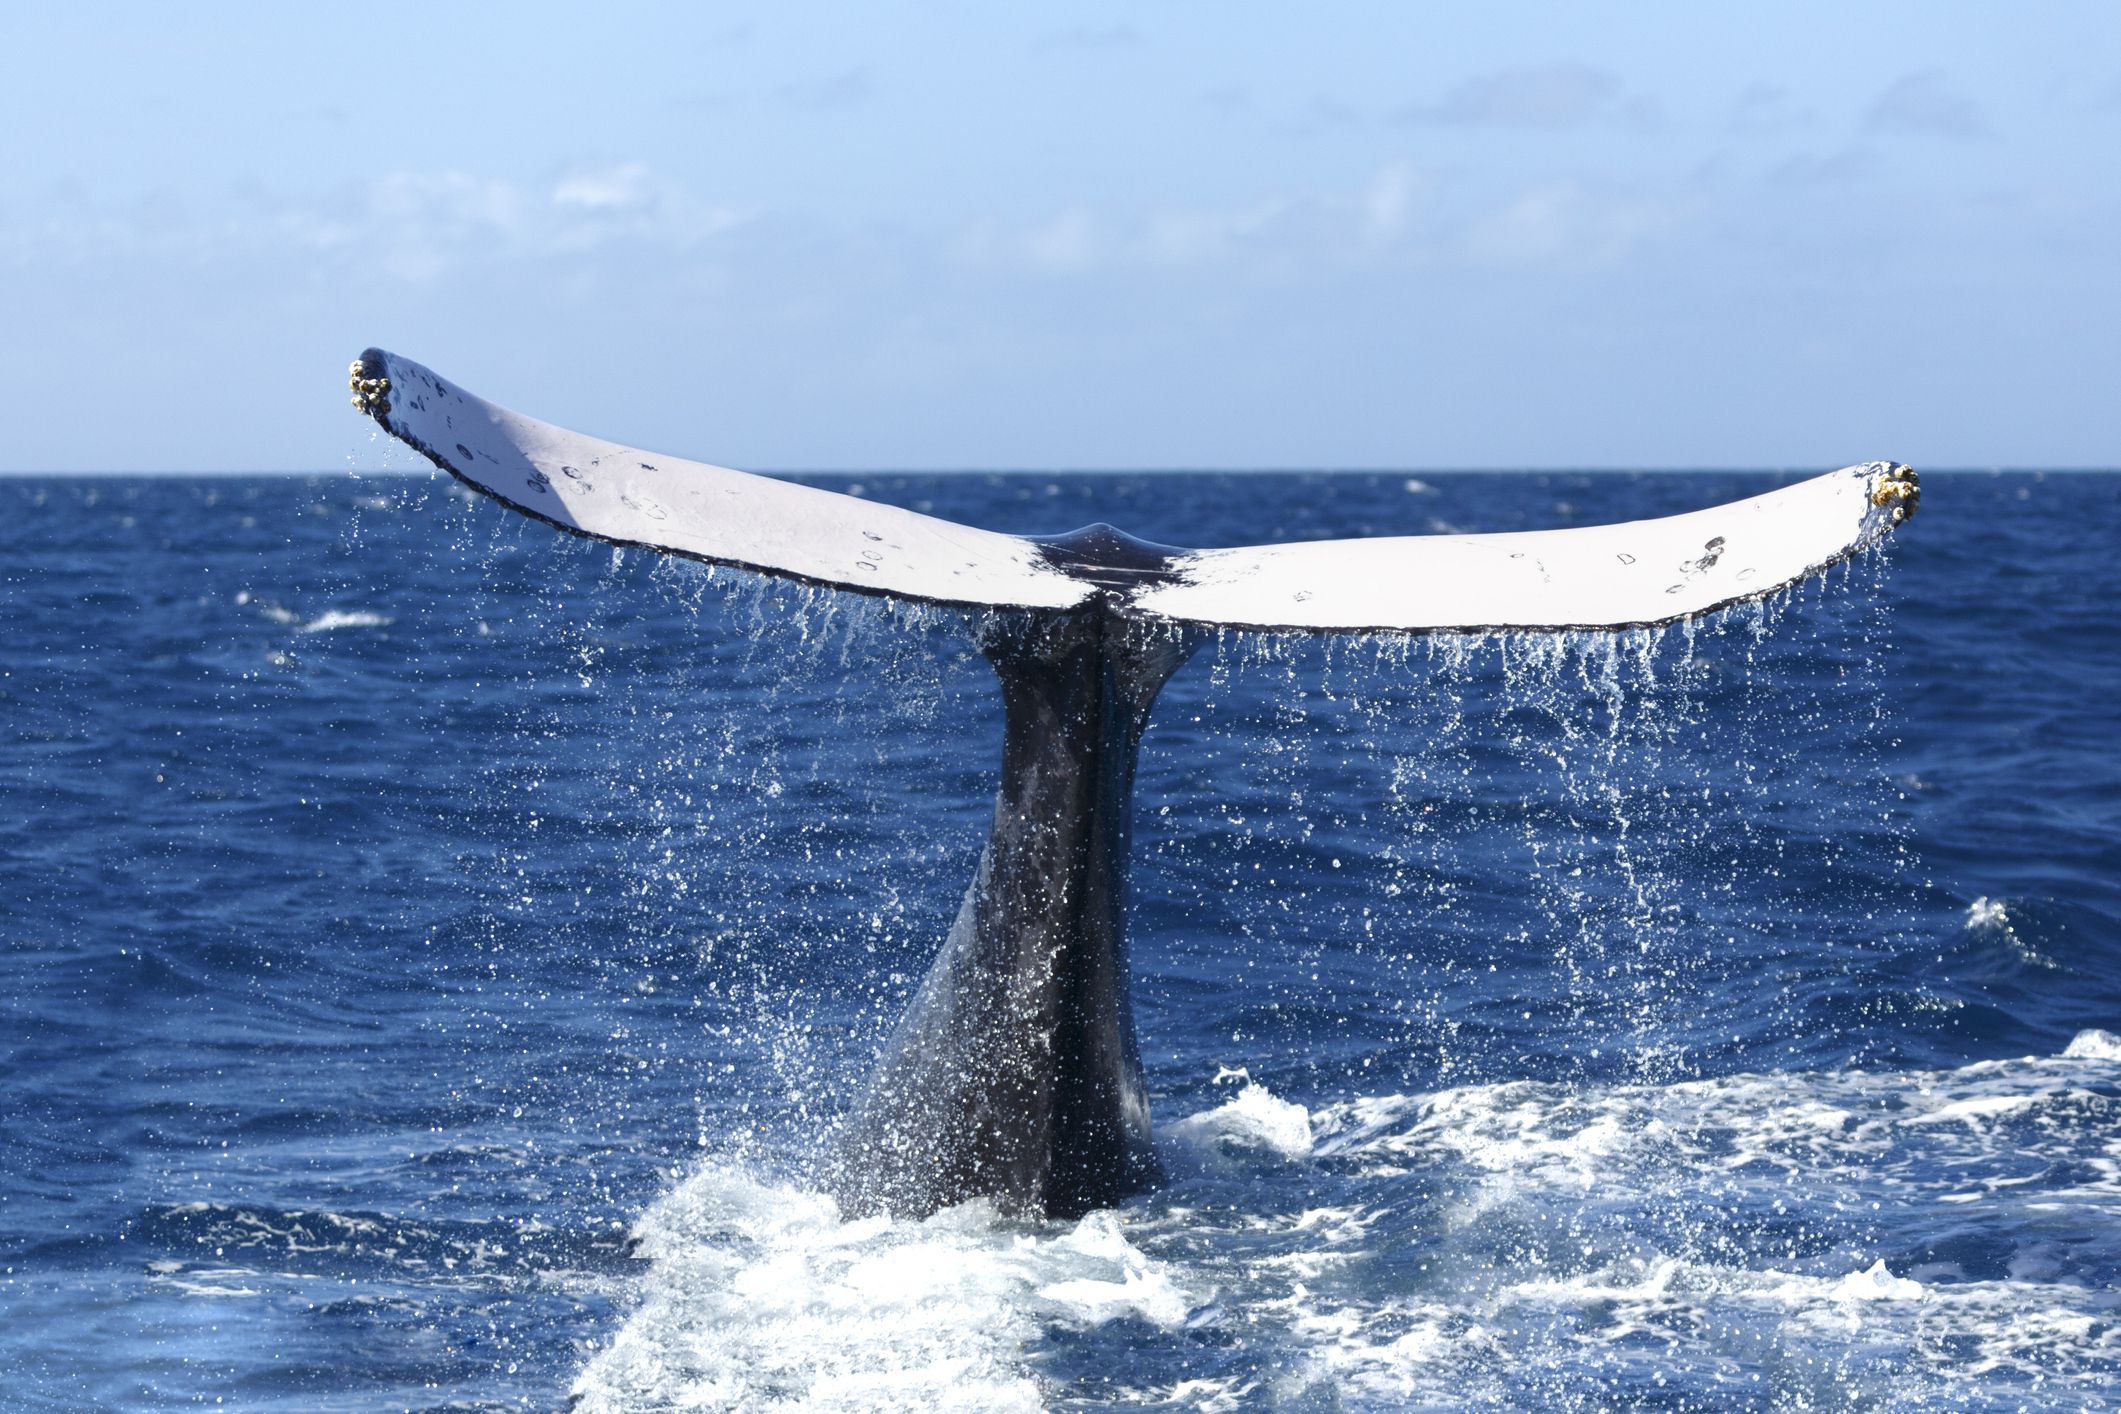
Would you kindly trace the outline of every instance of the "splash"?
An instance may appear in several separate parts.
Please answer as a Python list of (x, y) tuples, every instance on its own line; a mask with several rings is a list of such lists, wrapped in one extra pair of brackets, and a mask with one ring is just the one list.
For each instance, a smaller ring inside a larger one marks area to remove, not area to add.
[[(1498, 1360), (1524, 1338), (1474, 1294), (1415, 1286), (1326, 1300), (1321, 1280), (1376, 1257), (1366, 1231), (1429, 1243), (1425, 1209), (1499, 1222), (1509, 1207), (1454, 1209), (1441, 1183), (1485, 1171), (1474, 1157), (1414, 1157), (1365, 1172), (1391, 1194), (1304, 1204), (1257, 1290), (1227, 1265), (1281, 1165), (1348, 1165), (1340, 1107), (1374, 1081), (1469, 1097), (1504, 1076), (1530, 1076), (1535, 1111), (1621, 1084), (1666, 1093), (1745, 1055), (1843, 1047), (1775, 994), (1710, 1015), (1725, 958), (1801, 949), (1823, 955), (1822, 982), (1889, 944), (1900, 837), (1887, 788), (1866, 783), (1893, 730), (1875, 689), (1873, 596), (1810, 592), (1802, 617), (1753, 603), (1698, 624), (1620, 634), (1332, 639), (1225, 631), (1169, 689), (1146, 738), (1137, 901), (1144, 1036), (1172, 1035), (1151, 1077), (1241, 1052), (1261, 1078), (1206, 1105), (1185, 1081), (1156, 1099), (1178, 1154), (1174, 1188), (1113, 1220), (1117, 1247), (1085, 1267), (1084, 1237), (956, 1209), (931, 1226), (842, 1224), (802, 1183), (816, 1140), (845, 1111), (934, 946), (982, 836), (999, 725), (989, 673), (966, 643), (976, 615), (856, 598), (678, 561), (539, 542), (577, 564), (524, 566), (512, 526), (478, 552), (498, 593), (531, 581), (579, 584), (501, 631), (563, 647), (568, 673), (519, 680), (520, 755), (493, 763), (489, 808), (554, 829), (570, 742), (594, 765), (572, 798), (612, 800), (566, 878), (539, 873), (535, 843), (500, 849), (486, 875), (505, 908), (489, 956), (518, 928), (570, 931), (587, 985), (604, 991), (611, 1053), (644, 1093), (688, 1095), (697, 1150), (638, 1234), (651, 1263), (634, 1316), (580, 1377), (585, 1407), (928, 1400), (963, 1384), (979, 1407), (1036, 1407), (1079, 1377), (1069, 1332), (1123, 1332), (1209, 1330), (1244, 1353), (1205, 1363), (1149, 1360), (1136, 1393), (1189, 1408), (1227, 1407), (1324, 1382), (1364, 1408), (1456, 1390), (1513, 1388)], [(1632, 1150), (1624, 1119), (1603, 1112), (1514, 1152), (1522, 1171), (1573, 1193), (1593, 1193)], [(1179, 1024), (1185, 978), (1232, 954), (1261, 961), (1213, 1057)], [(1610, 1255), (1596, 1280), (1651, 1304), (1714, 1262), (1712, 1232), (1677, 1230), (1638, 1268)], [(1513, 1254), (1523, 1313), (1578, 1268), (1544, 1245)], [(710, 1069), (648, 1037), (644, 1016), (685, 1017), (722, 1060)], [(614, 1126), (638, 1100), (564, 1081), (529, 1100), (574, 1107), (596, 1094)], [(619, 895), (616, 932), (570, 921), (588, 889)], [(1803, 1277), (1805, 1309), (1870, 1264)], [(1873, 900), (1862, 932), (1845, 934), (1852, 899)], [(495, 1027), (513, 1003), (495, 967)], [(1180, 1210), (1215, 1201), (1237, 1226)], [(465, 631), (503, 618), (465, 604)]]
[(1052, 1325), (1092, 1328), (1123, 1321), (1165, 1331), (1182, 1326), (1194, 1302), (1170, 1268), (1134, 1247), (1111, 1212), (1094, 1213), (1076, 1225), (1026, 1228), (1004, 1223), (982, 1202), (912, 1224), (877, 1218), (842, 1224), (829, 1202), (710, 1162), (658, 1202), (634, 1229), (638, 1251), (656, 1265), (645, 1297), (618, 1335), (588, 1365), (574, 1384), (575, 1408), (590, 1412), (679, 1407), (724, 1408), (1043, 1410), (1042, 1384), (1022, 1360), (1022, 1349)]
[[(1203, 1411), (1323, 1401), (1348, 1410), (1603, 1408), (1647, 1395), (1672, 1408), (1865, 1408), (1892, 1410), (2013, 1408), (2040, 1388), (2087, 1391), (2121, 1374), (2121, 1338), (2107, 1293), (2084, 1275), (2113, 1255), (2121, 1173), (2110, 1139), (2119, 1042), (2088, 1032), (2061, 1054), (1932, 1071), (1744, 1073), (1676, 1084), (1505, 1083), (1341, 1098), (1308, 1112), (1226, 1068), (1237, 1095), (1167, 1126), (1173, 1185), (1148, 1203), (1070, 1224), (1015, 1224), (974, 1203), (920, 1223), (842, 1222), (825, 1201), (712, 1160), (675, 1187), (634, 1227), (635, 1251), (651, 1263), (634, 1314), (582, 1371), (574, 1391), (582, 1409), (923, 1406), (1036, 1410), (1098, 1402)], [(1998, 1226), (2025, 1236), (2000, 1250), (1964, 1236), (1971, 1203), (2046, 1219)], [(2091, 1248), (2041, 1240), (2040, 1231), (2106, 1232)]]

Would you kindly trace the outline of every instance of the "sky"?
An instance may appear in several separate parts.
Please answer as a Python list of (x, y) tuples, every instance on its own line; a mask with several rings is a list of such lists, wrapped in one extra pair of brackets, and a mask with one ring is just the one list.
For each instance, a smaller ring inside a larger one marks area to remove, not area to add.
[(492, 400), (582, 431), (733, 466), (761, 469), (1827, 467), (1887, 456), (1925, 467), (2121, 465), (2121, 6), (2109, 4), (1245, 4), (779, 4), (12, 6), (0, 25), (0, 470), (247, 470), (409, 466), (346, 405), (345, 365), (371, 343), (418, 360)]

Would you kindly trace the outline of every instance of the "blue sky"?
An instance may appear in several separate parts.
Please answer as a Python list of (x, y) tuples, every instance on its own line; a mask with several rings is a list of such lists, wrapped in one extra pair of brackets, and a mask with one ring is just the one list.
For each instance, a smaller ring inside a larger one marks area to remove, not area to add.
[(35, 6), (0, 20), (0, 313), (0, 467), (23, 470), (332, 468), (400, 465), (344, 403), (344, 365), (370, 342), (416, 357), (490, 398), (580, 429), (743, 467), (1829, 466), (1885, 455), (1929, 466), (2121, 464), (2121, 5), (1806, 5), (780, 5), (765, 6)]

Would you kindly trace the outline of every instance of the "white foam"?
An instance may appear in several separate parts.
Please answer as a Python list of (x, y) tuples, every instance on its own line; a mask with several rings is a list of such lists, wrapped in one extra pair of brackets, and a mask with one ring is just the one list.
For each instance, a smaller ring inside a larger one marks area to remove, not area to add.
[[(2074, 1407), (2121, 1371), (2121, 1328), (2104, 1278), (2121, 1212), (2121, 1154), (2106, 1093), (2121, 1040), (2093, 1030), (2061, 1054), (1926, 1071), (1745, 1074), (1668, 1085), (1507, 1083), (1348, 1099), (1307, 1110), (1234, 1072), (1222, 1102), (1166, 1125), (1166, 1134), (1211, 1154), (1255, 1155), (1245, 1167), (1213, 1162), (1151, 1200), (1067, 1226), (1012, 1223), (975, 1204), (917, 1223), (840, 1220), (829, 1202), (713, 1165), (682, 1182), (637, 1225), (641, 1248), (654, 1259), (626, 1325), (577, 1380), (580, 1408), (1037, 1409), (1051, 1401), (1219, 1411), (1279, 1404), (1377, 1410), (1577, 1406), (1578, 1391), (1662, 1380), (1686, 1408), (1796, 1368), (1817, 1372), (1848, 1400), (1891, 1407), (2013, 1407), (2034, 1382), (2048, 1405)], [(2000, 1256), (1950, 1246), (1974, 1219), (1986, 1230), (2046, 1235)], [(1172, 1362), (1198, 1327), (1219, 1353), (1207, 1368)]]
[(2062, 1054), (2065, 1058), (2080, 1059), (2121, 1060), (2121, 1035), (2101, 1029), (2087, 1029), (2077, 1033)]
[(239, 591), (234, 600), (239, 606), (256, 603), (258, 614), (272, 622), (295, 628), (297, 632), (306, 634), (350, 628), (387, 627), (395, 621), (389, 616), (366, 610), (328, 610), (305, 620), (302, 614), (271, 601), (254, 600), (249, 591)]
[(1023, 1347), (1051, 1326), (1092, 1327), (1127, 1318), (1166, 1328), (1182, 1325), (1194, 1300), (1174, 1270), (1132, 1244), (1117, 1214), (1100, 1211), (1067, 1228), (1008, 1222), (983, 1204), (968, 1204), (919, 1222), (841, 1221), (831, 1201), (710, 1164), (667, 1194), (636, 1226), (637, 1250), (654, 1261), (637, 1306), (613, 1340), (581, 1371), (573, 1390), (583, 1412), (696, 1407), (720, 1408), (1037, 1410), (1044, 1407), (1037, 1379), (1023, 1363)]
[(1249, 1407), (1249, 1399), (1259, 1388), (1258, 1381), (1241, 1377), (1186, 1379), (1163, 1389), (1150, 1392), (1146, 1402), (1156, 1406), (1187, 1410), (1197, 1414), (1229, 1414)]
[(2007, 927), (2010, 921), (2007, 906), (2001, 901), (1982, 896), (1976, 898), (1968, 908), (1965, 926), (1970, 929), (1995, 928)]
[(1846, 1276), (1832, 1287), (1828, 1295), (1835, 1301), (1914, 1301), (1923, 1299), (1927, 1292), (1920, 1282), (1892, 1275), (1884, 1260), (1880, 1259), (1864, 1271)]
[(1991, 1094), (1974, 1096), (1944, 1104), (1925, 1113), (1910, 1116), (1906, 1122), (1910, 1124), (1924, 1124), (1959, 1121), (1975, 1124), (2033, 1110), (2042, 1103), (2042, 1095)]
[(198, 1268), (185, 1272), (182, 1263), (155, 1264), (149, 1280), (182, 1296), (197, 1299), (254, 1299), (266, 1294), (262, 1286), (249, 1284), (266, 1275), (254, 1269), (236, 1267)]
[[(1442, 1200), (1431, 1231), (1409, 1236), (1395, 1220), (1361, 1245), (1398, 1244), (1423, 1252), (1425, 1271), (1464, 1266), (1408, 1348), (1395, 1348), (1410, 1310), (1384, 1294), (1373, 1304), (1330, 1303), (1296, 1286), (1287, 1323), (1345, 1395), (1425, 1407), (1514, 1407), (1525, 1370), (1627, 1358), (1631, 1340), (1664, 1351), (1660, 1368), (1683, 1383), (1729, 1379), (1728, 1350), (1750, 1348), (1822, 1367), (1898, 1349), (1906, 1387), (1945, 1389), (1977, 1376), (2006, 1391), (2024, 1379), (2047, 1380), (2051, 1391), (2097, 1389), (2121, 1364), (2121, 1328), (2095, 1274), (2104, 1269), (2098, 1240), (2013, 1257), (2006, 1280), (1971, 1280), (1949, 1261), (1900, 1272), (1877, 1250), (1794, 1270), (1754, 1247), (1742, 1222), (1731, 1241), (1671, 1220), (1676, 1213), (1776, 1213), (1797, 1232), (1843, 1231), (1891, 1243), (1963, 1227), (1964, 1204), (1981, 1203), (1985, 1226), (2079, 1235), (2111, 1231), (2121, 1218), (2121, 1152), (2087, 1063), (2121, 1058), (2121, 1038), (2093, 1030), (2059, 1056), (1977, 1063), (1952, 1070), (1741, 1075), (1662, 1086), (1482, 1085), (1411, 1096), (1367, 1096), (1315, 1112), (1316, 1162), (1368, 1184), (1420, 1173)], [(1315, 1203), (1277, 1220), (1290, 1238), (1330, 1230)], [(1253, 1259), (1255, 1271), (1299, 1271), (1299, 1263)]]
[(1302, 1158), (1312, 1151), (1311, 1113), (1303, 1106), (1274, 1096), (1267, 1088), (1245, 1078), (1239, 1093), (1218, 1107), (1177, 1121), (1166, 1130), (1172, 1138), (1185, 1142), (1265, 1150), (1290, 1158)]
[(369, 611), (326, 611), (300, 626), (299, 631), (303, 633), (325, 632), (347, 628), (386, 627), (393, 623), (393, 618)]
[(1136, 1316), (1150, 1324), (1167, 1329), (1182, 1326), (1192, 1305), (1185, 1292), (1179, 1289), (1164, 1272), (1147, 1270), (1145, 1258), (1141, 1266), (1130, 1265), (1116, 1281), (1091, 1278), (1079, 1278), (1039, 1287), (1038, 1296), (1063, 1308), (1080, 1324), (1102, 1324), (1124, 1316)]
[(1968, 909), (1965, 926), (1970, 931), (1983, 932), (1999, 937), (2026, 963), (2054, 970), (2058, 965), (2028, 944), (2017, 930), (2006, 902), (1982, 896), (1975, 899)]

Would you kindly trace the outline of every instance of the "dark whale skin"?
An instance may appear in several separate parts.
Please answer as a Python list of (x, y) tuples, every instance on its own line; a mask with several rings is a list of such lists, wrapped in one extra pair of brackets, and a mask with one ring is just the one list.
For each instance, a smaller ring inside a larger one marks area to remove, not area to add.
[(953, 928), (885, 1050), (865, 1098), (838, 1135), (826, 1165), (826, 1185), (847, 1212), (919, 1216), (977, 1197), (1017, 1215), (1072, 1219), (1137, 1193), (1160, 1179), (1134, 1025), (1125, 927), (1133, 786), (1139, 743), (1154, 697), (1198, 644), (1192, 635), (1119, 617), (1102, 601), (1081, 611), (1000, 615), (981, 629), (978, 644), (1000, 679), (1005, 715), (1001, 781), (990, 836)]

